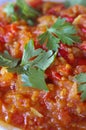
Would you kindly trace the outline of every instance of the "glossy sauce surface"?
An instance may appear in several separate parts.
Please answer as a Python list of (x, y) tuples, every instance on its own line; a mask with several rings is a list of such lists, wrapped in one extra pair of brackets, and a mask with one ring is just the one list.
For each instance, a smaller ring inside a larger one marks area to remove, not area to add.
[(32, 38), (34, 39), (35, 43), (35, 48), (40, 48), (46, 49), (46, 47), (39, 44), (37, 40), (37, 36), (42, 33), (46, 31), (46, 27), (51, 25), (55, 23), (56, 19), (60, 16), (73, 24), (77, 29), (78, 33), (82, 40), (82, 43), (71, 46), (72, 47), (60, 43), (60, 46), (58, 54), (55, 60), (51, 66), (46, 70), (46, 82), (48, 89), (49, 87), (49, 92), (42, 91), (35, 89), (27, 87), (22, 87), (21, 79), (20, 75), (9, 73), (5, 67), (0, 68), (0, 119), (12, 125), (25, 130), (77, 130), (86, 130), (86, 102), (82, 102), (80, 98), (80, 94), (78, 94), (76, 82), (73, 81), (73, 76), (82, 72), (86, 72), (86, 16), (86, 7), (80, 6), (81, 5), (76, 5), (67, 9), (65, 8), (63, 4), (47, 3), (42, 3), (41, 9), (42, 15), (36, 20), (38, 21), (36, 25), (32, 27), (27, 25), (27, 23), (23, 20), (11, 23), (10, 24), (10, 20), (3, 11), (3, 7), (0, 7), (0, 52), (7, 50), (12, 56), (17, 58), (21, 58), (25, 44)]

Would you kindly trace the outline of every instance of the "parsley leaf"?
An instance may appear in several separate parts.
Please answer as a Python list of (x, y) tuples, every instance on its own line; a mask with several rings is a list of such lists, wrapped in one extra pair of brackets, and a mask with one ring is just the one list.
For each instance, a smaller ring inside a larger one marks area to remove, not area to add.
[(16, 0), (16, 3), (20, 9), (22, 13), (25, 17), (34, 18), (38, 16), (39, 16), (40, 13), (36, 10), (30, 6), (26, 4), (28, 3), (25, 2), (25, 0)]
[(14, 8), (16, 6), (12, 3), (8, 3), (6, 7), (4, 8), (4, 12), (6, 12), (8, 14), (6, 15), (12, 18), (12, 21), (17, 21), (18, 19), (17, 13), (16, 15)]
[(67, 7), (72, 6), (76, 4), (80, 4), (81, 5), (86, 6), (86, 0), (66, 0), (65, 4)]
[[(35, 51), (34, 44), (33, 40), (30, 40), (28, 44), (26, 44), (23, 55), (21, 65), (25, 65), (26, 67), (30, 66), (34, 67), (33, 66), (41, 69), (42, 70), (46, 70), (54, 60), (57, 53), (58, 52), (52, 53), (54, 52), (50, 50), (46, 52), (47, 51), (40, 49), (36, 49)], [(29, 60), (32, 58), (34, 58), (34, 60)]]
[(71, 44), (76, 43), (80, 41), (80, 39), (77, 35), (77, 33), (74, 27), (74, 26), (69, 23), (65, 21), (65, 19), (59, 17), (52, 27), (48, 28), (46, 32), (42, 34), (38, 37), (40, 44), (46, 43), (46, 45), (48, 48), (48, 49), (56, 51), (59, 47), (59, 45), (60, 41), (64, 43), (62, 44), (73, 45)]
[(42, 34), (38, 37), (40, 44), (42, 44), (46, 42), (48, 43), (46, 45), (48, 49), (52, 50), (57, 51), (59, 47), (59, 44), (58, 44), (60, 40), (49, 32), (50, 31), (46, 31), (46, 32)]
[(20, 66), (20, 64), (17, 66), (13, 67), (9, 68), (11, 67), (7, 68), (9, 72), (14, 73), (20, 74), (25, 73), (24, 67), (22, 66)]
[(75, 78), (78, 83), (79, 87), (78, 85), (78, 92), (82, 93), (81, 94), (81, 98), (83, 102), (84, 101), (86, 100), (86, 73), (81, 73), (77, 75), (76, 74)]
[[(30, 40), (28, 44), (26, 44), (23, 55), (21, 63), (21, 67), (23, 64), (25, 72), (26, 73), (22, 74), (22, 81), (23, 81), (25, 86), (33, 86), (34, 88), (43, 89), (47, 91), (48, 90), (46, 85), (44, 76), (44, 72), (50, 65), (54, 60), (57, 53), (56, 51), (53, 55), (53, 53), (54, 52), (50, 51), (45, 52), (47, 51), (40, 49), (36, 49), (35, 51), (34, 44), (33, 40)], [(34, 58), (32, 61), (31, 58)]]
[(22, 74), (22, 81), (24, 82), (24, 86), (33, 86), (33, 88), (38, 88), (39, 89), (48, 91), (48, 88), (47, 88), (44, 78), (45, 80), (44, 71), (41, 70), (36, 68), (29, 68), (29, 69), (26, 74)]
[(10, 54), (6, 51), (2, 54), (1, 52), (0, 55), (0, 66), (9, 67), (7, 68), (12, 68), (17, 66), (20, 59), (12, 58), (14, 57), (10, 56)]
[(30, 63), (31, 66), (34, 66), (41, 69), (42, 70), (46, 70), (54, 60), (57, 53), (52, 54), (54, 53), (50, 50), (51, 51), (45, 52), (47, 51), (42, 51), (39, 56), (32, 61)]
[[(30, 6), (24, 1), (26, 0), (16, 0), (16, 3), (8, 3), (6, 7), (4, 8), (4, 12), (6, 12), (8, 17), (9, 17), (13, 20), (11, 21), (16, 21), (20, 19), (24, 19), (29, 25), (33, 26), (34, 24), (34, 18), (35, 18), (41, 14), (36, 10)], [(17, 7), (17, 10), (14, 9)]]
[(30, 58), (34, 57), (40, 54), (40, 53), (44, 50), (40, 49), (35, 50), (34, 45), (34, 41), (32, 40), (30, 40), (28, 44), (25, 45), (23, 55), (21, 64), (24, 65), (28, 63), (28, 60), (30, 60)]
[(7, 67), (8, 71), (14, 73), (20, 74), (22, 78), (22, 82), (23, 81), (25, 86), (33, 87), (36, 88), (41, 89), (47, 91), (48, 91), (48, 89), (46, 85), (45, 79), (44, 72), (50, 65), (54, 60), (56, 56), (57, 52), (53, 53), (53, 51), (49, 50), (50, 51), (46, 51), (41, 49), (35, 49), (34, 46), (34, 41), (32, 40), (31, 39), (27, 45), (26, 43), (23, 54), (22, 59), (18, 59), (14, 58), (11, 56), (10, 56), (8, 52), (0, 53), (0, 66), (2, 66), (3, 68), (3, 66)]

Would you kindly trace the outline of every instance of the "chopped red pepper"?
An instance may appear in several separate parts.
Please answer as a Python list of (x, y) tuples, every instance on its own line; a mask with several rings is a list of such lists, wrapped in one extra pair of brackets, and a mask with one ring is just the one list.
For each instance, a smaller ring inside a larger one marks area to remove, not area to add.
[(41, 0), (27, 0), (27, 3), (33, 7), (35, 8), (41, 5), (43, 1)]

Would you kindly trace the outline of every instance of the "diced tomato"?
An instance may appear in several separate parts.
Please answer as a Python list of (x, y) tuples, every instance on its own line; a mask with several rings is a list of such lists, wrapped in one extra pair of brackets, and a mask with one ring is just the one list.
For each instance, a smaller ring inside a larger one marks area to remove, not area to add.
[(42, 48), (43, 50), (47, 50), (46, 45), (46, 44), (41, 45), (41, 44), (37, 42), (39, 41), (35, 41), (34, 43), (35, 49)]
[(4, 43), (4, 38), (2, 37), (0, 37), (0, 42), (3, 43)]
[(77, 58), (76, 61), (76, 65), (86, 65), (86, 58)]
[(81, 29), (83, 33), (86, 33), (86, 28), (83, 28)]
[(56, 70), (52, 68), (53, 69), (48, 69), (46, 72), (46, 74), (48, 78), (49, 79), (53, 81), (54, 80), (60, 80), (61, 79), (61, 75), (57, 72), (56, 71)]
[(15, 23), (8, 25), (5, 27), (7, 33), (10, 32), (14, 34), (16, 34), (16, 33), (18, 30), (17, 26), (19, 26)]
[(62, 44), (61, 43), (59, 51), (59, 55), (60, 55), (66, 59), (67, 61), (68, 57), (68, 53), (66, 47), (67, 49), (66, 45)]
[(74, 71), (74, 74), (86, 73), (86, 65), (77, 65)]
[(74, 18), (66, 15), (61, 17), (64, 18), (65, 18), (67, 22), (68, 22), (72, 23), (74, 20)]
[(12, 118), (12, 121), (14, 124), (21, 125), (24, 123), (24, 118), (22, 114), (23, 113), (16, 112), (14, 113), (13, 114), (11, 118)]
[(42, 0), (27, 0), (27, 3), (33, 7), (36, 7), (41, 5), (42, 4)]
[(84, 41), (80, 46), (80, 47), (82, 50), (86, 50), (86, 41)]
[(17, 25), (18, 27), (17, 23), (12, 23), (14, 24), (9, 24), (11, 25), (7, 24), (4, 28), (5, 33), (3, 37), (4, 37), (5, 44), (6, 43), (11, 43), (13, 40), (17, 35), (18, 30)]
[(38, 41), (35, 41), (34, 43), (35, 49), (42, 48), (42, 45), (39, 44)]
[(64, 121), (62, 122), (64, 126), (66, 123), (66, 125), (70, 123), (71, 121), (71, 117), (68, 112), (69, 111), (62, 110), (61, 112), (60, 110), (58, 117), (59, 115), (59, 120)]
[(5, 42), (4, 39), (5, 31), (4, 27), (0, 25), (0, 43), (4, 43)]
[(52, 70), (51, 73), (53, 78), (59, 80), (61, 79), (61, 75), (55, 71)]
[[(63, 57), (68, 63), (72, 65), (73, 63), (74, 65), (74, 57), (71, 58), (70, 56), (71, 52), (70, 54), (68, 51), (67, 45), (63, 44), (60, 44), (59, 54), (58, 55)], [(72, 56), (73, 56), (73, 55), (72, 54)]]
[(64, 57), (67, 61), (68, 56), (68, 52), (66, 50), (60, 49), (59, 50), (59, 51), (62, 57)]
[(8, 25), (10, 24), (1, 25), (0, 23), (0, 43), (7, 43), (8, 41), (8, 43), (12, 42), (13, 38), (16, 37), (17, 32), (16, 34), (17, 30), (18, 32), (17, 25), (18, 24), (14, 23), (12, 24)]
[(61, 10), (64, 9), (64, 5), (63, 4), (59, 4), (49, 9), (48, 12), (49, 14), (53, 14), (58, 16), (59, 15)]

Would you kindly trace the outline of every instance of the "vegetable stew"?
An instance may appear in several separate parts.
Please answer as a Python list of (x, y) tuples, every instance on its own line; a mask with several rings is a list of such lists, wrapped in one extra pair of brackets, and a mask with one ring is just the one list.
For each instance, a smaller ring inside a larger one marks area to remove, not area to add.
[(22, 0), (16, 0), (16, 3), (7, 3), (0, 6), (0, 121), (10, 125), (9, 129), (34, 130), (86, 130), (86, 6), (85, 8), (86, 3), (85, 0), (79, 1), (74, 2), (74, 1), (71, 2), (68, 0), (64, 3), (47, 2), (43, 2), (42, 0), (33, 1), (29, 0), (26, 1)]

